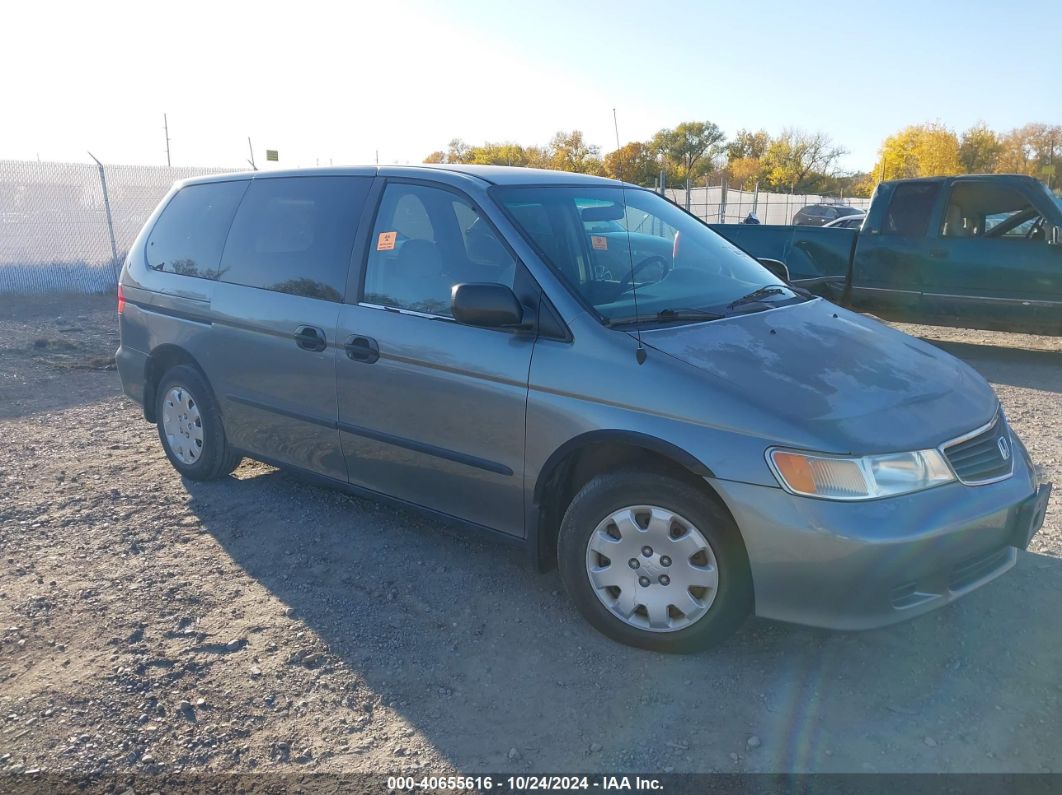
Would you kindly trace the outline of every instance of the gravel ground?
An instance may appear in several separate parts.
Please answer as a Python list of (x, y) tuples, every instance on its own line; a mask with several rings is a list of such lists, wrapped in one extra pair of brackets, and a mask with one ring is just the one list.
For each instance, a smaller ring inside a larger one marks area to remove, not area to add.
[[(460, 539), (411, 514), (309, 485), (265, 465), (245, 461), (232, 478), (212, 484), (183, 483), (167, 463), (154, 432), (121, 394), (109, 355), (116, 346), (111, 298), (6, 299), (0, 299), (0, 692), (0, 771), (47, 770), (81, 774), (200, 771), (238, 772), (717, 771), (1062, 771), (1062, 508), (1056, 495), (1043, 530), (1013, 572), (947, 609), (899, 626), (865, 633), (835, 633), (752, 619), (729, 643), (711, 652), (685, 657), (662, 656), (618, 646), (589, 629), (566, 601), (556, 574), (533, 575), (513, 549)], [(994, 384), (1013, 424), (1051, 478), (1062, 485), (1062, 343), (1059, 339), (903, 325), (971, 363)]]

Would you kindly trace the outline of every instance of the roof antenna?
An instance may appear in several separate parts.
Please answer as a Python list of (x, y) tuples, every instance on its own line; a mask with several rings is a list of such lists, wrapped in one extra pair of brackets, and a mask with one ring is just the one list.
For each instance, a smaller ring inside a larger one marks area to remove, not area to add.
[[(629, 230), (626, 230), (626, 236), (628, 252), (628, 256), (631, 270), (631, 285), (634, 303), (635, 315), (637, 319), (640, 315), (638, 306), (637, 291), (634, 269), (633, 254), (630, 243)], [(635, 330), (637, 341), (636, 358), (639, 365), (643, 364), (646, 360), (647, 354), (642, 342), (639, 321), (636, 319), (635, 324)], [(626, 193), (625, 189), (621, 189), (621, 193), (624, 209), (625, 223), (627, 214)]]

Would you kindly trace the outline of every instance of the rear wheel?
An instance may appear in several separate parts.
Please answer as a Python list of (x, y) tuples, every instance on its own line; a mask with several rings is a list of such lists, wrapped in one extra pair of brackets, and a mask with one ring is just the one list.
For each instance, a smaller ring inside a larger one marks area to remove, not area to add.
[(226, 441), (220, 413), (213, 395), (204, 378), (194, 367), (181, 365), (165, 372), (156, 391), (157, 399), (156, 412), (158, 433), (165, 452), (171, 463), (183, 476), (200, 481), (216, 479), (232, 472), (242, 459), (230, 450)]
[(753, 597), (747, 558), (738, 530), (730, 516), (716, 501), (690, 484), (663, 475), (625, 472), (595, 477), (574, 497), (563, 519), (558, 542), (559, 569), (566, 588), (582, 614), (600, 631), (621, 643), (664, 652), (680, 652), (709, 647), (730, 635), (752, 611)]

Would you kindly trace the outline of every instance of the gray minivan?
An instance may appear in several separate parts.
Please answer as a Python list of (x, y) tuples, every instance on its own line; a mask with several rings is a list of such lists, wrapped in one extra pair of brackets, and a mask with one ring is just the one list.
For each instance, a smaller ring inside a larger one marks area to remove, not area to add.
[(445, 166), (272, 171), (193, 179), (177, 184), (148, 221), (126, 259), (119, 285), (121, 344), (116, 357), (124, 389), (157, 427), (165, 453), (181, 475), (196, 481), (226, 476), (247, 455), (365, 495), (386, 498), (521, 544), (540, 569), (556, 563), (572, 600), (590, 623), (617, 641), (663, 651), (684, 651), (718, 642), (750, 614), (823, 627), (864, 628), (893, 623), (945, 604), (1007, 571), (1043, 521), (1049, 494), (989, 385), (969, 367), (932, 346), (795, 288), (687, 213), (651, 191), (603, 178), (522, 168)]

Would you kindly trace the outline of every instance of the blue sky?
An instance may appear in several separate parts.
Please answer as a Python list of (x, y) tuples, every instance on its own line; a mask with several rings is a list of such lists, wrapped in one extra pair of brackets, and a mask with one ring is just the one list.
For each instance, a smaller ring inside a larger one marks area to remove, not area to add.
[(913, 122), (939, 121), (959, 131), (980, 120), (999, 130), (1034, 121), (1062, 124), (1062, 11), (1057, 0), (1027, 0), (1018, 10), (996, 2), (883, 2), (831, 3), (757, 2), (520, 2), (389, 0), (385, 3), (209, 3), (192, 0), (175, 6), (114, 2), (98, 7), (68, 2), (23, 3), (9, 10), (0, 38), (0, 69), (20, 77), (5, 87), (0, 157), (87, 160), (86, 148), (109, 162), (166, 163), (161, 115), (168, 112), (175, 165), (243, 166), (250, 135), (261, 161), (265, 147), (280, 149), (282, 166), (366, 162), (416, 162), (452, 138), (543, 143), (557, 130), (579, 128), (605, 151), (615, 148), (612, 109), (616, 107), (621, 143), (646, 138), (658, 129), (691, 119), (712, 120), (732, 135), (739, 127), (777, 132), (787, 126), (826, 131), (850, 151), (844, 163), (850, 169), (869, 169), (883, 137)]

